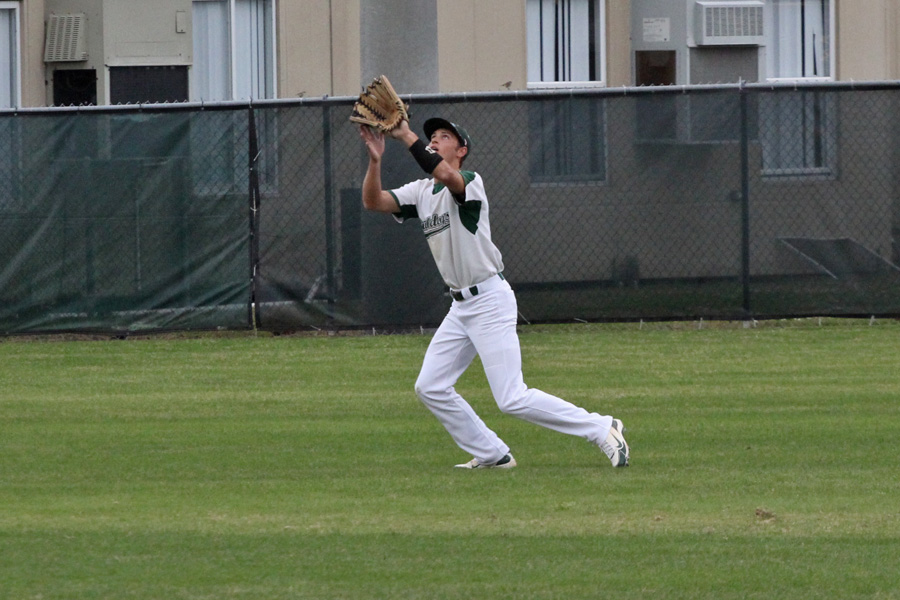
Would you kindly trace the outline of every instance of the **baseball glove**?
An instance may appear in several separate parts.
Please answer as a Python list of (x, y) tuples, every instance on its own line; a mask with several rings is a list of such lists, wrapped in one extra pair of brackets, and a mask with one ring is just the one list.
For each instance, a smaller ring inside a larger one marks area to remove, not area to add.
[(383, 75), (374, 79), (360, 95), (358, 100), (354, 105), (350, 118), (351, 122), (367, 125), (385, 132), (391, 131), (399, 126), (401, 122), (409, 120), (408, 105), (404, 104), (393, 88), (386, 76)]

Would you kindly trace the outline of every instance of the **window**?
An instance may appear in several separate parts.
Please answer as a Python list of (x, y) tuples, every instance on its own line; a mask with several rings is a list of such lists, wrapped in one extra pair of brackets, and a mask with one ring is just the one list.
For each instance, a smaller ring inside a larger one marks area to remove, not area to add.
[(530, 132), (530, 173), (532, 181), (536, 183), (586, 182), (601, 182), (606, 180), (605, 105), (600, 98), (567, 98), (529, 102)]
[(0, 108), (9, 108), (20, 105), (19, 64), (18, 2), (6, 2), (0, 1)]
[(193, 39), (194, 63), (191, 76), (191, 99), (197, 101), (245, 100), (276, 97), (275, 34), (275, 0), (193, 0)]
[[(190, 80), (190, 96), (193, 101), (250, 100), (276, 97), (275, 30), (275, 0), (193, 0), (194, 63)], [(191, 134), (193, 148), (207, 148), (208, 153), (193, 153), (194, 191), (202, 195), (214, 195), (222, 193), (245, 193), (247, 188), (247, 161), (246, 114), (208, 112), (201, 118), (195, 119)], [(256, 121), (260, 148), (267, 148), (267, 140), (277, 139), (277, 111), (268, 111)], [(278, 161), (262, 153), (257, 164), (262, 191), (269, 194), (274, 191), (275, 176), (273, 166)]]
[(832, 0), (772, 0), (767, 16), (766, 62), (768, 79), (825, 78), (833, 78), (834, 67), (832, 42), (833, 38), (834, 9)]
[(585, 85), (604, 85), (605, 78), (605, 0), (527, 0), (526, 9), (527, 39), (527, 71), (529, 87), (570, 87), (574, 84)]
[[(762, 147), (763, 171), (765, 175), (780, 176), (830, 175), (836, 172), (837, 148), (837, 120), (836, 99), (832, 93), (806, 89), (761, 95), (759, 106), (759, 130)], [(767, 22), (766, 69), (769, 81), (785, 80), (814, 82), (831, 80), (834, 76), (834, 0), (772, 0), (766, 16)]]
[(760, 116), (760, 140), (762, 147), (763, 174), (775, 176), (820, 175), (835, 174), (837, 153), (836, 98), (833, 92), (810, 90), (785, 90), (780, 92), (762, 94), (759, 100)]
[[(19, 71), (18, 2), (0, 2), (0, 108), (11, 108), (19, 105)], [(0, 118), (0, 162), (0, 214), (14, 209), (20, 197), (20, 158), (19, 138), (16, 118)]]

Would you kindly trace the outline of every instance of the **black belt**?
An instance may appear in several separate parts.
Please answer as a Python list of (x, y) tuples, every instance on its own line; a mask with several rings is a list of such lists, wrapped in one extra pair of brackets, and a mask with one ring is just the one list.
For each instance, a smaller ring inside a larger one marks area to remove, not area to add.
[[(460, 290), (455, 290), (451, 289), (450, 294), (453, 299), (458, 301), (462, 301), (466, 298)], [(477, 296), (479, 292), (478, 285), (467, 288), (471, 297)], [(501, 280), (505, 280), (505, 277), (502, 272), (497, 274)]]
[[(450, 294), (453, 299), (459, 301), (461, 301), (465, 298), (461, 291), (454, 290), (450, 290)], [(478, 290), (477, 286), (473, 286), (469, 288), (472, 297), (478, 294)]]

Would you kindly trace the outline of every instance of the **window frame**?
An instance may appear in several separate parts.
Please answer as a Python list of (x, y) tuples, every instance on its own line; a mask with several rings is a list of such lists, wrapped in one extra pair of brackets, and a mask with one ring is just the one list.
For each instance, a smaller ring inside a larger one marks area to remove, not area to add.
[[(766, 143), (770, 138), (785, 134), (767, 132), (763, 127), (762, 122), (771, 122), (772, 118), (766, 119), (760, 117), (760, 131), (759, 135), (762, 152), (761, 159), (762, 163), (761, 174), (768, 179), (803, 178), (836, 178), (839, 152), (837, 125), (838, 102), (834, 92), (821, 91), (816, 89), (806, 90), (802, 89), (780, 93), (802, 94), (797, 101), (803, 104), (799, 107), (800, 119), (795, 125), (800, 128), (802, 142), (799, 149), (794, 147), (793, 152), (802, 152), (801, 162), (806, 163), (811, 156), (821, 155), (822, 165), (798, 166), (767, 166)], [(821, 127), (822, 132), (818, 134), (809, 134), (806, 130)], [(766, 105), (765, 99), (761, 99), (759, 104), (761, 109)], [(787, 138), (794, 140), (798, 137), (789, 133)], [(817, 123), (818, 118), (824, 120), (824, 125)], [(777, 98), (781, 94), (777, 93), (772, 98)], [(776, 152), (784, 148), (775, 148)]]
[[(562, 187), (592, 185), (606, 185), (609, 177), (608, 113), (606, 100), (602, 97), (587, 96), (578, 98), (561, 97), (529, 102), (529, 150), (528, 165), (530, 187)], [(586, 139), (578, 140), (573, 137), (573, 132), (584, 132), (582, 128), (572, 127), (572, 122), (578, 119), (579, 113), (586, 110), (591, 113), (592, 123)], [(579, 158), (583, 161), (583, 157), (577, 154), (586, 148), (590, 152), (596, 152), (596, 156), (588, 161), (595, 168), (578, 172)], [(549, 146), (549, 154), (539, 150)], [(543, 126), (550, 120), (550, 127)], [(554, 163), (560, 169), (552, 168)], [(548, 133), (553, 138), (548, 140)]]
[[(0, 11), (11, 11), (11, 36), (10, 43), (11, 59), (9, 64), (10, 68), (10, 97), (0, 99), (0, 108), (17, 108), (21, 106), (22, 81), (21, 50), (21, 44), (20, 1), (0, 1)], [(8, 107), (4, 105), (7, 102), (11, 103)]]
[[(768, 179), (786, 179), (832, 178), (837, 176), (839, 151), (838, 144), (838, 115), (837, 102), (828, 96), (822, 96), (814, 91), (804, 92), (800, 102), (804, 103), (799, 109), (800, 127), (804, 132), (809, 124), (810, 112), (824, 120), (819, 137), (804, 135), (798, 149), (793, 141), (793, 152), (802, 154), (799, 162), (806, 163), (810, 155), (821, 154), (823, 164), (810, 166), (773, 166), (767, 163), (767, 150), (776, 154), (786, 151), (785, 142), (779, 141), (781, 134), (766, 132), (766, 124), (784, 119), (780, 112), (767, 118), (760, 113), (759, 120), (759, 133), (762, 156), (761, 174)], [(823, 44), (828, 58), (828, 73), (823, 75), (770, 76), (775, 59), (768, 45), (762, 47), (760, 62), (768, 83), (780, 84), (811, 84), (834, 81), (837, 66), (836, 37), (836, 0), (820, 0), (826, 4), (827, 38)], [(774, 26), (776, 4), (801, 3), (807, 0), (768, 0), (766, 4), (766, 30), (777, 36)], [(775, 112), (795, 110), (787, 107), (777, 107)], [(765, 106), (766, 102), (760, 102), (760, 111)], [(774, 149), (768, 144), (779, 144)], [(787, 135), (792, 141), (797, 138)]]
[[(590, 42), (590, 25), (589, 23), (587, 47), (583, 55), (588, 62), (587, 70), (590, 70), (591, 52), (594, 52), (594, 75), (597, 79), (556, 80), (546, 81), (532, 79), (535, 74), (542, 78), (542, 74), (535, 72), (534, 62), (541, 60), (543, 34), (550, 29), (546, 26), (535, 34), (535, 26), (541, 26), (540, 17), (536, 17), (545, 3), (550, 4), (553, 0), (526, 0), (526, 88), (531, 89), (578, 88), (607, 87), (607, 51), (606, 0), (582, 0), (588, 4), (589, 15), (592, 4), (595, 12), (594, 19), (594, 41), (592, 50)], [(581, 0), (561, 0), (568, 3)]]
[[(766, 82), (779, 83), (808, 82), (827, 82), (836, 80), (836, 36), (837, 32), (836, 23), (836, 0), (821, 0), (828, 3), (828, 35), (829, 71), (828, 75), (808, 76), (786, 76), (782, 75), (774, 76), (770, 75), (770, 66), (774, 60), (770, 52), (769, 44), (763, 46), (760, 59), (762, 69), (766, 76)], [(767, 31), (772, 31), (774, 23), (776, 4), (780, 2), (800, 2), (806, 0), (767, 0), (766, 5), (765, 27)]]
[[(189, 96), (192, 101), (220, 101), (274, 99), (278, 97), (278, 75), (277, 0), (192, 0), (192, 10), (196, 4), (209, 2), (227, 4), (227, 10), (225, 27), (227, 48), (229, 54), (227, 64), (226, 99), (200, 98), (195, 86), (197, 52), (195, 45), (194, 54), (195, 65), (191, 69), (189, 85)], [(264, 84), (268, 88), (269, 78), (271, 90), (267, 89), (261, 95), (252, 93), (253, 82), (239, 80), (242, 74), (258, 75), (259, 71), (255, 72), (240, 64), (242, 57), (253, 53), (237, 51), (245, 48), (247, 40), (238, 34), (241, 27), (249, 27), (251, 23), (239, 23), (238, 17), (244, 10), (238, 8), (239, 2), (247, 2), (270, 3), (270, 15), (264, 15), (265, 21), (257, 23), (257, 27), (268, 28), (271, 33), (270, 38), (264, 36), (262, 42), (264, 47), (261, 54), (271, 63), (264, 71)], [(237, 97), (241, 90), (251, 88), (249, 97)], [(194, 31), (194, 44), (197, 40), (196, 30)]]

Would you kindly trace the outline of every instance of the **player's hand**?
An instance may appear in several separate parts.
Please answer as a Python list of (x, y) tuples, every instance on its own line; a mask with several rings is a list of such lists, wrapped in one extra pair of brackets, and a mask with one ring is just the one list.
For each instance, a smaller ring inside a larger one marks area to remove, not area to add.
[(412, 134), (408, 121), (404, 119), (395, 128), (388, 132), (388, 135), (392, 137), (393, 139), (402, 140)]
[(360, 125), (360, 136), (363, 140), (366, 146), (370, 159), (375, 161), (379, 161), (385, 152), (385, 138), (382, 132), (365, 125)]
[(399, 125), (387, 133), (390, 137), (403, 143), (408, 147), (420, 139), (417, 134), (411, 130), (407, 120), (403, 120)]

